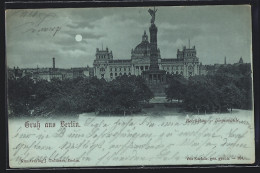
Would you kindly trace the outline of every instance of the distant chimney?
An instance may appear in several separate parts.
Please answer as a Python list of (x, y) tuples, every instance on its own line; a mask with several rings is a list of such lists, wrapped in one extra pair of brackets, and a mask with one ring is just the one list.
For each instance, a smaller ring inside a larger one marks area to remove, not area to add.
[(243, 60), (241, 55), (239, 62), (241, 64), (243, 64)]
[(225, 55), (224, 64), (226, 64), (226, 57)]
[(53, 56), (53, 69), (55, 69), (55, 58)]

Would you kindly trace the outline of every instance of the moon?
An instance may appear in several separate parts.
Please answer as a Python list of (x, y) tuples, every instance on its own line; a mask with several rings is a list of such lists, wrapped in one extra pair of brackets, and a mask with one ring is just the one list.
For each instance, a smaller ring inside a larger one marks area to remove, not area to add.
[(77, 34), (75, 37), (75, 40), (78, 42), (82, 41), (82, 35), (81, 34)]

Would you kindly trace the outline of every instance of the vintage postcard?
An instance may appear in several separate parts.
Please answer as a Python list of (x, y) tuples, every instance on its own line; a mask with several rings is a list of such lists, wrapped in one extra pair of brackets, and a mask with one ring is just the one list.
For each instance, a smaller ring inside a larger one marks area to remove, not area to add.
[(7, 84), (8, 120), (8, 148), (10, 168), (78, 167), (165, 165), (254, 164), (255, 160), (254, 121), (253, 94), (251, 5), (221, 5), (217, 6), (179, 6), (87, 8), (47, 9), (6, 9), (6, 68), (8, 76)]

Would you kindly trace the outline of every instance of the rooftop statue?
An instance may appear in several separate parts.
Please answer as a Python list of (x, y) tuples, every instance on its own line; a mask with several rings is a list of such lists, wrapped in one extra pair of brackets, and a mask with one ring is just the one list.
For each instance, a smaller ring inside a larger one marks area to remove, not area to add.
[(152, 17), (151, 22), (153, 24), (154, 24), (155, 18), (155, 13), (157, 12), (157, 8), (156, 10), (154, 6), (154, 10), (150, 9), (148, 11)]

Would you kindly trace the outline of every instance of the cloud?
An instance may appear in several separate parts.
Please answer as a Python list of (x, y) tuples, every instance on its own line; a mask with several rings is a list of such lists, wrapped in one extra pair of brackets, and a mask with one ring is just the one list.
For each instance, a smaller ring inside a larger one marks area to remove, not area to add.
[[(94, 8), (60, 9), (44, 9), (38, 10), (44, 14), (55, 14), (55, 17), (50, 18), (42, 23), (38, 28), (45, 27), (53, 27), (60, 26), (61, 30), (53, 37), (53, 32), (24, 32), (33, 26), (28, 25), (25, 27), (15, 27), (28, 22), (37, 22), (37, 19), (33, 19), (29, 17), (20, 18), (19, 15), (14, 15), (16, 10), (11, 11), (7, 17), (7, 23), (6, 27), (7, 31), (6, 39), (7, 57), (8, 66), (33, 67), (38, 66), (47, 67), (51, 66), (51, 58), (56, 56), (57, 66), (66, 68), (92, 65), (95, 57), (96, 48), (107, 47), (112, 50), (115, 59), (130, 59), (131, 53), (131, 49), (136, 47), (141, 41), (144, 30), (149, 34), (149, 29), (151, 16), (147, 13), (148, 7), (124, 8), (116, 7), (118, 8)], [(250, 62), (251, 48), (251, 33), (250, 8), (247, 6), (197, 6), (195, 7), (158, 7), (157, 15), (155, 22), (158, 28), (158, 47), (160, 48), (162, 58), (176, 58), (177, 49), (181, 49), (183, 45), (188, 45), (188, 40), (191, 39), (191, 45), (196, 45), (197, 51), (197, 55), (204, 64), (222, 63), (225, 55), (230, 63), (237, 62), (241, 55), (245, 62)], [(80, 43), (75, 40), (76, 34), (81, 34), (83, 39)]]

